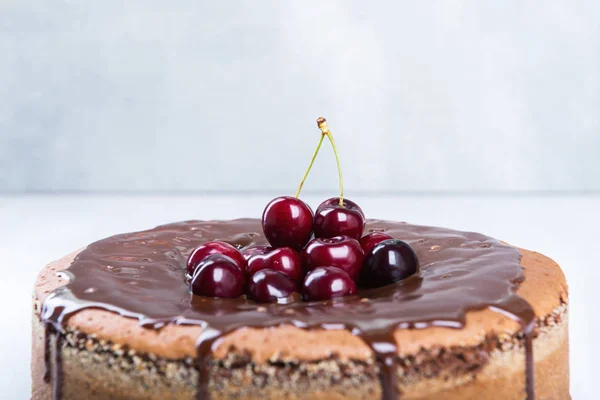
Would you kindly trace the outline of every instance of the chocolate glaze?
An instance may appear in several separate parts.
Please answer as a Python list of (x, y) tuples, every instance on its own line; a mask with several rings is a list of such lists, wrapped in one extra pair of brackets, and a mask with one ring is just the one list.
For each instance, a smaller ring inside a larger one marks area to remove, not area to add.
[[(223, 335), (242, 327), (265, 327), (289, 324), (305, 329), (346, 329), (362, 338), (373, 351), (378, 362), (383, 400), (395, 399), (400, 396), (395, 380), (397, 349), (403, 343), (395, 343), (393, 334), (396, 329), (420, 329), (432, 326), (441, 326), (459, 329), (464, 326), (466, 311), (490, 308), (509, 316), (521, 324), (525, 335), (527, 399), (534, 400), (534, 380), (531, 335), (536, 317), (530, 305), (514, 292), (524, 278), (518, 249), (481, 234), (393, 222), (370, 220), (367, 224), (367, 231), (379, 230), (410, 243), (418, 255), (421, 267), (418, 273), (398, 283), (377, 289), (359, 290), (358, 296), (322, 302), (294, 302), (287, 304), (257, 304), (245, 299), (214, 299), (191, 295), (185, 276), (185, 262), (188, 255), (199, 244), (211, 240), (223, 240), (241, 248), (246, 246), (266, 243), (262, 234), (259, 220), (243, 219), (231, 221), (190, 221), (165, 225), (146, 231), (117, 235), (91, 244), (77, 256), (69, 268), (61, 273), (70, 279), (68, 284), (53, 291), (44, 302), (41, 318), (53, 330), (60, 331), (69, 315), (84, 308), (100, 308), (115, 312), (126, 317), (137, 318), (142, 325), (158, 329), (168, 323), (201, 325), (204, 329), (197, 342), (197, 365), (199, 372), (198, 399), (208, 399), (208, 367), (213, 347)], [(56, 340), (53, 366), (49, 364), (50, 356), (46, 353), (47, 367), (52, 369), (54, 399), (60, 399), (60, 341)]]
[[(52, 397), (54, 399), (60, 399), (62, 396), (62, 354), (61, 350), (64, 340), (64, 336), (59, 333), (50, 323), (45, 323), (45, 351), (44, 355), (45, 371), (43, 378), (46, 383), (51, 383)], [(52, 335), (54, 335), (54, 347), (51, 349)]]
[(44, 348), (45, 350), (44, 355), (45, 371), (43, 377), (45, 383), (51, 383), (51, 373), (53, 369), (50, 367), (51, 363), (50, 358), (51, 355), (49, 350), (50, 346), (51, 335), (53, 330), (52, 326), (48, 323), (46, 323), (44, 329), (45, 327), (44, 342)]
[(52, 370), (53, 374), (52, 383), (52, 395), (54, 399), (58, 399), (62, 398), (62, 354), (61, 350), (64, 340), (64, 336), (57, 332), (55, 336), (54, 354), (53, 359)]

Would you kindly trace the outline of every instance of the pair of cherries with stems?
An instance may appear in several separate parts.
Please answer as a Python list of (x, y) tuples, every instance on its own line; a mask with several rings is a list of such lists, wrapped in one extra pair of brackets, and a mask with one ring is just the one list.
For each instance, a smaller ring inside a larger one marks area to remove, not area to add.
[[(366, 220), (362, 210), (356, 203), (344, 198), (342, 173), (338, 153), (326, 120), (321, 117), (316, 122), (322, 134), (316, 149), (294, 197), (288, 196), (277, 197), (268, 203), (262, 215), (262, 228), (270, 246), (253, 246), (240, 250), (224, 242), (208, 242), (194, 250), (188, 259), (187, 268), (191, 281), (191, 289), (194, 294), (215, 297), (238, 297), (245, 293), (248, 299), (258, 302), (271, 302), (286, 303), (295, 300), (295, 293), (300, 292), (304, 301), (328, 300), (333, 298), (356, 294), (358, 286), (368, 288), (378, 287), (394, 283), (418, 271), (418, 259), (409, 245), (382, 232), (375, 232), (362, 236)], [(339, 174), (340, 196), (326, 200), (320, 204), (315, 213), (299, 196), (302, 188), (324, 141), (326, 136), (333, 148)]]

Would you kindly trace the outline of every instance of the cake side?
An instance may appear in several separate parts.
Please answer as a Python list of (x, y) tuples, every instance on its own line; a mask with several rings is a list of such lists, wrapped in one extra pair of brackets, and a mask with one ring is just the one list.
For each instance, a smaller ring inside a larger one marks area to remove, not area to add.
[[(171, 399), (192, 398), (196, 395), (198, 374), (193, 359), (173, 360), (137, 352), (122, 345), (104, 341), (69, 329), (66, 333), (62, 349), (63, 367), (63, 399), (78, 399), (83, 392), (89, 399)], [(455, 346), (448, 348), (438, 347), (412, 355), (398, 358), (398, 385), (403, 398), (416, 399), (500, 399), (524, 397), (524, 356), (522, 335), (489, 337), (479, 346), (472, 348)], [(213, 363), (210, 369), (212, 398), (288, 399), (380, 399), (380, 391), (376, 364), (373, 358), (365, 360), (342, 360), (337, 357), (311, 361), (271, 361), (256, 363), (249, 354), (231, 349), (227, 357)], [(534, 341), (537, 399), (569, 399), (568, 342), (567, 304), (563, 305), (538, 322), (538, 334)], [(40, 361), (32, 366), (43, 372), (43, 350), (44, 330), (38, 318), (34, 316), (34, 358)], [(50, 385), (34, 385), (32, 399), (50, 399)]]

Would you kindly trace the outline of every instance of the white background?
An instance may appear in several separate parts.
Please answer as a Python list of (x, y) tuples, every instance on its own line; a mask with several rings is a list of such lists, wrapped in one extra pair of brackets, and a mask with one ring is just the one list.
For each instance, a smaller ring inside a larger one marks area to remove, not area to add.
[[(4, 326), (0, 330), (0, 386), (6, 399), (27, 399), (30, 391), (29, 369), (31, 296), (36, 275), (45, 264), (97, 239), (121, 232), (148, 228), (158, 224), (187, 219), (221, 219), (252, 216), (258, 217), (271, 196), (17, 196), (0, 198), (0, 254), (2, 277), (0, 296)], [(577, 197), (569, 196), (415, 196), (397, 197), (354, 197), (369, 217), (408, 221), (413, 223), (448, 226), (458, 229), (480, 231), (519, 246), (541, 252), (555, 259), (562, 267), (567, 277), (570, 293), (571, 392), (574, 400), (597, 399), (597, 363), (600, 353), (597, 343), (597, 333), (600, 329), (597, 307), (600, 302), (598, 248), (600, 217), (600, 196)], [(322, 196), (310, 196), (305, 199), (315, 208), (320, 202)]]
[[(324, 114), (338, 140), (349, 191), (581, 191), (600, 190), (600, 2), (594, 0), (418, 1), (230, 1), (222, 2), (130, 0), (66, 1), (1, 0), (0, 9), (0, 190), (188, 191), (293, 190), (317, 142), (316, 117)], [(335, 173), (330, 149), (326, 150), (306, 188), (318, 190), (335, 190)]]

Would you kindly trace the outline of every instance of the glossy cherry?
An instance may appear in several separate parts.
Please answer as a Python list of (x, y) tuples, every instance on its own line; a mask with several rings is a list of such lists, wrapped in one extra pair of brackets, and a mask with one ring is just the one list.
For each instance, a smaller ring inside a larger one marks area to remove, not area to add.
[(305, 301), (311, 301), (328, 300), (333, 298), (356, 294), (356, 284), (345, 271), (335, 267), (319, 267), (309, 272), (305, 278), (302, 289), (302, 296)]
[(362, 235), (365, 223), (365, 217), (363, 211), (357, 204), (350, 200), (343, 198), (343, 206), (340, 206), (340, 197), (335, 197), (327, 200), (320, 204), (315, 213), (313, 228), (316, 238), (329, 238), (343, 235), (351, 237), (355, 239), (360, 239)]
[(233, 246), (227, 243), (218, 241), (211, 241), (203, 244), (194, 249), (188, 258), (187, 263), (187, 271), (190, 276), (193, 276), (195, 270), (201, 261), (211, 254), (222, 254), (229, 257), (233, 260), (243, 273), (246, 268), (246, 261), (240, 252)]
[(273, 250), (273, 248), (267, 245), (255, 245), (244, 248), (240, 251), (242, 255), (245, 259), (246, 261), (251, 257), (255, 255), (263, 255), (268, 253)]
[(360, 240), (361, 247), (362, 247), (365, 255), (369, 253), (373, 248), (374, 246), (383, 241), (393, 239), (393, 237), (389, 235), (382, 232), (373, 232), (363, 236)]
[(299, 253), (288, 247), (280, 247), (282, 248), (275, 249), (267, 253), (253, 255), (248, 259), (247, 274), (249, 277), (261, 270), (270, 269), (280, 272), (284, 274), (294, 281), (300, 280), (303, 276), (302, 259)]
[(205, 258), (200, 262), (195, 270), (191, 283), (191, 289), (194, 294), (208, 297), (229, 298), (235, 298), (241, 296), (244, 292), (245, 282), (245, 278), (243, 273), (233, 259), (221, 254), (212, 254)]
[(247, 297), (251, 300), (262, 303), (281, 302), (288, 302), (291, 296), (296, 290), (297, 285), (287, 276), (285, 274), (269, 269), (264, 269), (254, 273), (248, 282), (247, 293)]
[(419, 263), (416, 255), (413, 249), (406, 242), (399, 240), (393, 239), (383, 241), (374, 246), (372, 250), (366, 255), (359, 277), (359, 283), (361, 287), (374, 288), (389, 285), (404, 279), (416, 273), (419, 269)]
[(289, 247), (300, 249), (306, 244), (312, 235), (313, 223), (313, 213), (310, 207), (304, 202), (298, 198), (287, 196), (282, 196), (274, 199), (267, 205), (263, 213), (262, 220), (262, 225), (265, 236), (269, 242), (274, 247)]
[(343, 270), (353, 279), (357, 278), (363, 262), (364, 254), (359, 242), (356, 240), (347, 236), (338, 236), (338, 237), (322, 239), (316, 238), (309, 242), (303, 252), (303, 256), (305, 267), (309, 271), (322, 266), (330, 266), (339, 268)]

